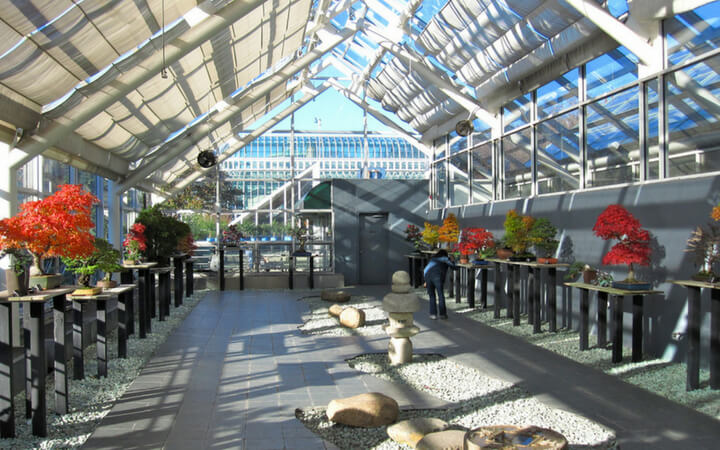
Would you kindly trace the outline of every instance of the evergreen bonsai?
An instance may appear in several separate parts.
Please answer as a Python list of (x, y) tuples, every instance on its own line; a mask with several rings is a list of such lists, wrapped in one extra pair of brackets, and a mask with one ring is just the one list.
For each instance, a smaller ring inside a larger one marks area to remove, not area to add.
[(547, 258), (552, 257), (560, 242), (555, 237), (558, 230), (547, 218), (536, 218), (530, 231), (530, 239), (536, 249), (539, 256)]

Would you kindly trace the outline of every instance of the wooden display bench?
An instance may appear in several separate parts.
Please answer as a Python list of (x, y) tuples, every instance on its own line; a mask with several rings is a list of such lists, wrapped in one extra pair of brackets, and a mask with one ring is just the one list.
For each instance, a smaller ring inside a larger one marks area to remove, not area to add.
[(651, 295), (664, 294), (664, 291), (650, 290), (630, 290), (599, 286), (580, 282), (571, 282), (564, 285), (580, 289), (581, 293), (580, 316), (580, 342), (579, 347), (581, 351), (588, 349), (589, 327), (588, 321), (589, 311), (589, 290), (598, 292), (597, 312), (598, 316), (598, 347), (604, 347), (607, 343), (607, 316), (608, 296), (610, 297), (612, 308), (611, 334), (612, 340), (612, 363), (622, 362), (623, 320), (623, 299), (627, 296), (632, 296), (632, 362), (642, 361), (643, 317), (643, 307), (644, 297)]
[(475, 288), (476, 272), (479, 268), (481, 272), (481, 291), (480, 304), (483, 309), (487, 309), (487, 289), (488, 269), (495, 269), (494, 265), (488, 262), (487, 264), (460, 263), (456, 264), (460, 270), (454, 271), (456, 299), (456, 302), (460, 303), (460, 295), (459, 295), (463, 272), (466, 278), (466, 285), (468, 304), (468, 308), (475, 308)]
[(678, 280), (671, 283), (688, 288), (688, 308), (687, 331), (688, 342), (687, 357), (687, 370), (686, 387), (687, 391), (699, 388), (700, 344), (701, 310), (701, 289), (710, 289), (711, 304), (710, 363), (710, 388), (715, 389), (720, 389), (720, 284), (691, 280)]
[(144, 339), (147, 333), (151, 332), (149, 304), (151, 299), (151, 289), (154, 290), (150, 269), (157, 266), (158, 262), (149, 262), (145, 263), (132, 265), (124, 264), (122, 268), (137, 271), (138, 295), (139, 338)]

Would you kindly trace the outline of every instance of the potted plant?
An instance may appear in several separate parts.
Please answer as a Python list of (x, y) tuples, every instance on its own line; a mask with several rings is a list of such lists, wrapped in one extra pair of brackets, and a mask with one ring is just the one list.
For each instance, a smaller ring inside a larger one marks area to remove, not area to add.
[(308, 229), (303, 225), (293, 228), (291, 234), (294, 239), (298, 245), (298, 247), (294, 253), (294, 254), (299, 255), (304, 255), (309, 254), (305, 247), (307, 240), (311, 237), (308, 233)]
[(581, 273), (583, 278), (583, 282), (587, 284), (592, 284), (596, 279), (598, 275), (598, 271), (590, 265), (583, 262), (576, 261), (571, 264), (568, 268), (568, 270), (564, 277), (565, 279), (570, 280), (575, 280)]
[(422, 234), (420, 230), (416, 225), (412, 224), (408, 224), (404, 232), (405, 234), (405, 240), (412, 243), (415, 250), (418, 254), (423, 247)]
[(498, 240), (496, 244), (495, 251), (497, 258), (502, 259), (509, 259), (513, 254), (513, 250), (508, 246), (507, 241), (505, 236), (504, 236)]
[(439, 238), (439, 226), (431, 224), (428, 222), (424, 222), (424, 228), (422, 232), (422, 238), (423, 242), (427, 243), (430, 249), (435, 249), (437, 245)]
[(620, 205), (610, 205), (599, 215), (593, 229), (595, 235), (605, 240), (615, 240), (619, 241), (603, 256), (602, 264), (609, 265), (628, 264), (628, 275), (625, 280), (613, 283), (613, 287), (632, 290), (646, 290), (651, 288), (651, 283), (641, 282), (634, 277), (634, 264), (646, 266), (650, 264), (650, 235), (648, 231), (642, 228), (638, 220), (628, 211)]
[(448, 248), (450, 248), (454, 245), (458, 243), (459, 233), (459, 227), (458, 222), (456, 216), (451, 212), (444, 220), (442, 225), (438, 229), (438, 241), (445, 243)]
[(90, 288), (91, 276), (101, 269), (105, 274), (104, 280), (99, 280), (95, 289), (83, 289), (79, 291), (76, 290), (75, 294), (93, 295), (101, 291), (103, 287), (114, 287), (111, 277), (112, 273), (118, 271), (123, 268), (118, 263), (120, 256), (120, 252), (112, 247), (110, 243), (101, 238), (96, 238), (94, 244), (94, 251), (88, 256), (71, 258), (63, 257), (62, 259), (66, 266), (66, 270), (76, 274), (78, 283), (85, 288)]
[(130, 265), (135, 265), (139, 263), (143, 257), (144, 253), (147, 248), (147, 239), (144, 233), (146, 228), (142, 223), (135, 223), (130, 228), (123, 243), (124, 251), (123, 263)]
[(164, 215), (157, 204), (156, 206), (141, 211), (136, 220), (137, 223), (142, 223), (145, 227), (145, 234), (147, 241), (147, 247), (144, 253), (150, 261), (156, 261), (161, 265), (168, 265), (170, 257), (173, 256), (176, 251), (179, 240), (191, 232), (190, 226), (170, 216)]
[(530, 216), (520, 215), (515, 209), (508, 211), (504, 224), (505, 232), (504, 241), (505, 245), (512, 249), (514, 254), (509, 259), (519, 261), (535, 261), (535, 256), (527, 250), (531, 243), (530, 231), (535, 220)]
[(686, 251), (692, 253), (695, 264), (701, 269), (691, 277), (696, 281), (716, 282), (719, 276), (714, 272), (713, 267), (716, 262), (720, 261), (720, 226), (712, 224), (708, 224), (705, 226), (698, 226), (687, 242), (687, 247)]
[(182, 237), (178, 240), (177, 252), (181, 255), (188, 255), (188, 256), (192, 255), (197, 247), (194, 242), (195, 242), (191, 232)]
[(23, 203), (18, 214), (12, 217), (0, 220), (0, 248), (26, 249), (32, 256), (34, 262), (30, 268), (30, 285), (39, 285), (43, 288), (50, 288), (59, 286), (62, 280), (62, 275), (49, 275), (44, 273), (42, 267), (43, 259), (51, 257), (83, 257), (92, 254), (94, 236), (89, 232), (94, 226), (92, 219), (92, 205), (98, 201), (96, 197), (83, 189), (81, 185), (62, 185), (57, 192), (41, 200)]
[(537, 218), (534, 221), (530, 230), (530, 239), (536, 249), (538, 257), (536, 262), (544, 264), (555, 264), (559, 261), (553, 256), (560, 242), (555, 237), (558, 230), (547, 218)]
[(239, 246), (243, 238), (243, 234), (236, 225), (230, 225), (227, 229), (223, 231), (223, 241), (226, 245), (231, 247), (235, 247)]
[(10, 267), (5, 269), (6, 281), (6, 288), (8, 292), (21, 296), (27, 295), (29, 283), (29, 267), (32, 262), (32, 256), (24, 249), (10, 247), (0, 251), (0, 259), (7, 256), (11, 258)]
[(477, 262), (485, 259), (491, 248), (494, 248), (494, 239), (492, 233), (484, 228), (477, 228), (469, 227), (462, 230), (459, 246), (460, 253), (468, 256), (474, 254), (479, 257), (475, 259), (476, 263), (482, 264), (484, 262)]

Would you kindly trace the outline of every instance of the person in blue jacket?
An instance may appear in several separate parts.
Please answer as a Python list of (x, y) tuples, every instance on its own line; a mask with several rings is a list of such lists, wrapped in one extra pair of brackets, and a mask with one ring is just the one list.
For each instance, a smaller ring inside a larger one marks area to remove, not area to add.
[[(440, 319), (447, 319), (447, 315), (443, 287), (448, 268), (456, 268), (455, 263), (449, 258), (446, 250), (441, 249), (431, 258), (424, 270), (424, 278), (429, 298), (430, 310), (430, 319), (437, 319), (439, 313)], [(436, 290), (437, 292), (437, 306), (436, 303)]]

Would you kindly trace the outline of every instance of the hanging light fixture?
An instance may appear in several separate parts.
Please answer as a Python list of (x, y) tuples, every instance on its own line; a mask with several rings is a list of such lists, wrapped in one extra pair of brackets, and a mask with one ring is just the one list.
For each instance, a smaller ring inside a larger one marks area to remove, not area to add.
[(164, 0), (162, 0), (162, 33), (161, 37), (162, 41), (162, 62), (161, 77), (166, 80), (168, 77), (165, 60), (165, 15)]

